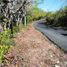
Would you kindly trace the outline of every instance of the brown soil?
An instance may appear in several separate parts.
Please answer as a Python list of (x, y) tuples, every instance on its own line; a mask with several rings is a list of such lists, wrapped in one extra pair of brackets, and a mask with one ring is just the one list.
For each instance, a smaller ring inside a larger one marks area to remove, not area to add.
[(23, 30), (23, 28), (20, 33), (18, 33), (16, 38), (15, 41), (16, 41), (16, 45), (10, 50), (9, 54), (5, 57), (4, 66), (5, 67), (67, 67), (67, 53), (63, 53), (65, 52), (61, 50), (61, 49), (51, 42), (43, 35), (38, 31), (33, 28), (32, 24), (30, 24), (27, 29)]

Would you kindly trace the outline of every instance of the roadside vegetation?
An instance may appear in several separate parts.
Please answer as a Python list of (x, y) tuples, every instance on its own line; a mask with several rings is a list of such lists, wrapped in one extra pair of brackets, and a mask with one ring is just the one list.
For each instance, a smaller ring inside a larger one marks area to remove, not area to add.
[(53, 27), (62, 27), (63, 29), (67, 29), (67, 6), (65, 6), (65, 7), (55, 12), (48, 12), (45, 17), (46, 19), (46, 24)]

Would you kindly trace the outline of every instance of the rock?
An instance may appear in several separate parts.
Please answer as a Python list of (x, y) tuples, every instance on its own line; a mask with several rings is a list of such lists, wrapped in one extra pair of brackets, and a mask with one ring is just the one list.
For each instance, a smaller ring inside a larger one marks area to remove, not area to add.
[(61, 63), (60, 62), (58, 59), (57, 63)]
[(52, 58), (53, 56), (54, 55), (49, 56)]
[(59, 65), (55, 65), (54, 67), (61, 67)]
[(4, 64), (2, 63), (0, 63), (0, 67), (4, 67)]
[(67, 62), (64, 62), (65, 66), (67, 67)]

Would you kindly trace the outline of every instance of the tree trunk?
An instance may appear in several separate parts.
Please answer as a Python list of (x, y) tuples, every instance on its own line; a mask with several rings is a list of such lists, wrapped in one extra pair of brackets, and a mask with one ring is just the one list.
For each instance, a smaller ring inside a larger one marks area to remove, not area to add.
[(24, 17), (24, 26), (26, 27), (27, 26), (26, 17), (25, 15)]
[(11, 29), (11, 33), (13, 36), (13, 24), (11, 20), (10, 29)]
[(26, 17), (26, 11), (24, 9), (24, 26), (26, 27), (27, 26)]

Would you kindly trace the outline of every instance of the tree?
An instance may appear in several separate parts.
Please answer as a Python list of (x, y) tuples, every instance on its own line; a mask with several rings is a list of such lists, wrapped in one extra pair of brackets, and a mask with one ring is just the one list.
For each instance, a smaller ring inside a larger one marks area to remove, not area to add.
[(56, 27), (60, 26), (63, 27), (67, 27), (67, 6), (65, 6), (65, 7), (59, 10), (54, 13), (53, 12), (48, 14), (47, 17), (47, 21), (49, 25), (54, 26), (58, 26)]
[[(5, 17), (5, 21), (3, 22), (7, 22), (5, 23), (8, 27), (8, 25), (7, 25), (9, 21), (9, 25), (11, 27), (9, 27), (11, 30), (11, 34), (13, 34), (13, 25), (19, 24), (19, 20), (20, 22), (25, 21), (24, 22), (25, 27), (27, 23), (26, 22), (26, 18), (27, 14), (29, 11), (31, 9), (33, 0), (0, 0), (0, 7), (1, 5), (0, 10), (0, 14), (1, 14)], [(24, 20), (23, 18), (24, 16)], [(3, 18), (3, 20), (4, 20), (4, 19)], [(20, 20), (21, 20), (22, 21), (20, 21)]]

